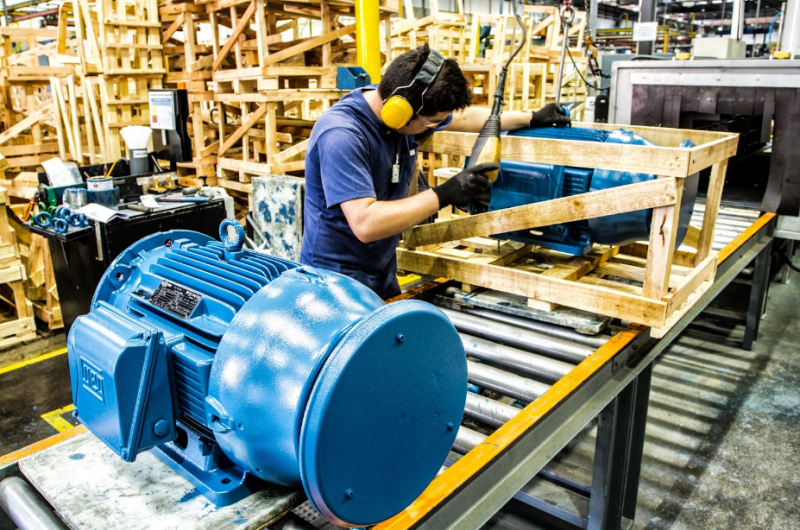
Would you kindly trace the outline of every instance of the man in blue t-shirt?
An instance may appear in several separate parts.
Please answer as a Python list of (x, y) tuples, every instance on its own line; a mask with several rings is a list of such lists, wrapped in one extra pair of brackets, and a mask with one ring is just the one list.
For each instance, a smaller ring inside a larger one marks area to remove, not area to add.
[[(418, 141), (434, 131), (478, 132), (489, 116), (490, 108), (470, 106), (472, 94), (468, 83), (456, 62), (451, 59), (442, 59), (430, 85), (414, 82), (423, 65), (428, 69), (430, 49), (426, 45), (402, 55), (389, 65), (379, 86), (374, 85), (353, 91), (323, 114), (313, 128), (306, 154), (306, 184), (304, 210), (304, 234), (301, 253), (301, 263), (342, 273), (361, 281), (385, 300), (400, 293), (396, 278), (396, 249), (402, 232), (432, 216), (443, 207), (452, 205), (466, 207), (488, 190), (488, 180), (483, 173), (498, 169), (497, 164), (481, 164), (465, 170), (438, 186), (408, 197), (410, 182), (417, 176), (416, 161)], [(570, 123), (562, 108), (550, 104), (538, 111), (505, 112), (501, 116), (501, 129), (506, 130)], [(381, 117), (385, 101), (400, 89), (415, 113), (407, 123), (396, 129), (389, 127)]]

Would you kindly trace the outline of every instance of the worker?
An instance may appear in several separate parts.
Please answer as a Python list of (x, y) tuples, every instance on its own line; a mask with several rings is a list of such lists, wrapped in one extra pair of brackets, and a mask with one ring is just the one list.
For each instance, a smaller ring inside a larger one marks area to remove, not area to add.
[[(417, 177), (416, 159), (420, 140), (435, 131), (478, 132), (491, 113), (488, 107), (471, 107), (472, 91), (457, 63), (425, 45), (401, 55), (389, 65), (379, 85), (372, 85), (353, 91), (324, 113), (315, 124), (307, 146), (304, 212), (304, 233), (300, 259), (303, 264), (335, 271), (357, 279), (385, 299), (400, 293), (396, 275), (396, 249), (401, 233), (427, 219), (446, 206), (466, 207), (488, 191), (488, 181), (484, 173), (498, 169), (497, 163), (480, 164), (459, 173), (442, 184), (408, 197), (411, 180)], [(504, 112), (501, 117), (502, 130), (570, 124), (563, 108), (550, 104), (537, 111)]]

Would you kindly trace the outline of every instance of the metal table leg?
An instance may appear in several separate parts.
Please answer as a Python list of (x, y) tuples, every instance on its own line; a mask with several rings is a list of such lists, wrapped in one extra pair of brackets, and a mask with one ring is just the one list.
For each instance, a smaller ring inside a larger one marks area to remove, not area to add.
[[(790, 268), (788, 264), (784, 263), (781, 267), (780, 272), (780, 276), (778, 280), (779, 281), (784, 284), (788, 284), (789, 282), (790, 274), (792, 269)], [(795, 241), (793, 240), (788, 240), (785, 247), (784, 251), (787, 256), (791, 259), (794, 253)]]
[(635, 517), (643, 456), (643, 449), (644, 445), (652, 377), (652, 364), (648, 364), (641, 373), (636, 380), (636, 394), (633, 415), (630, 450), (625, 489), (625, 495), (623, 499), (622, 514), (623, 518), (634, 521)]
[(630, 528), (634, 520), (643, 450), (644, 436), (649, 398), (652, 366), (648, 365), (637, 378), (632, 381), (599, 415), (588, 525), (588, 530), (613, 530)]
[(755, 268), (753, 276), (751, 293), (748, 307), (745, 331), (743, 342), (743, 349), (751, 351), (754, 343), (757, 339), (760, 322), (764, 312), (765, 308), (769, 282), (769, 273), (772, 251), (773, 241), (770, 241), (758, 255), (755, 260)]

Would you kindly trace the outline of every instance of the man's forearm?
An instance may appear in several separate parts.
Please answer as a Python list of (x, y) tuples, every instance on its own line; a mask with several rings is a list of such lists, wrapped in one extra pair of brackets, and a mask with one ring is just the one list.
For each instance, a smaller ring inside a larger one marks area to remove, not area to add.
[[(453, 118), (451, 123), (445, 130), (456, 132), (479, 132), (483, 125), (490, 115), (491, 109), (487, 107), (482, 107), (472, 106), (453, 114)], [(501, 114), (501, 129), (504, 131), (516, 130), (528, 126), (533, 114), (529, 111), (508, 111)]]
[(361, 241), (366, 243), (394, 236), (416, 225), (436, 213), (439, 209), (439, 200), (436, 194), (429, 189), (413, 196), (394, 201), (378, 201), (372, 198), (347, 201), (341, 205), (350, 226), (357, 238)]

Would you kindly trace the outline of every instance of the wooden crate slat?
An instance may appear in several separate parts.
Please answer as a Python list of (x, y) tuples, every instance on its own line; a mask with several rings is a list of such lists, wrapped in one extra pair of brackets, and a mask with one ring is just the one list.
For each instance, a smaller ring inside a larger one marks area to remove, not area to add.
[(410, 248), (470, 237), (490, 235), (545, 226), (662, 206), (667, 207), (676, 203), (676, 179), (666, 179), (654, 180), (537, 203), (414, 227), (403, 235), (404, 247)]
[[(533, 152), (538, 163), (564, 165), (585, 168), (595, 168), (620, 171), (627, 171), (683, 178), (716, 163), (713, 156), (700, 156), (713, 148), (707, 144), (692, 148), (662, 147), (587, 142), (514, 136), (504, 136), (502, 143), (501, 160), (530, 160)], [(436, 132), (420, 145), (420, 151), (469, 156), (477, 137), (477, 133)], [(729, 147), (735, 138), (714, 147), (715, 151)], [(731, 152), (722, 150), (716, 155), (722, 158), (722, 152)], [(686, 137), (691, 138), (691, 131), (686, 131)], [(616, 128), (627, 128), (625, 125)], [(698, 161), (692, 164), (693, 159)]]
[(549, 277), (516, 269), (486, 264), (467, 262), (454, 258), (441, 257), (425, 252), (410, 251), (402, 248), (397, 250), (398, 269), (449, 278), (475, 285), (498, 290), (601, 314), (610, 315), (652, 326), (660, 326), (666, 317), (667, 304), (660, 300), (653, 300), (600, 286), (592, 285), (580, 285), (572, 281)]

